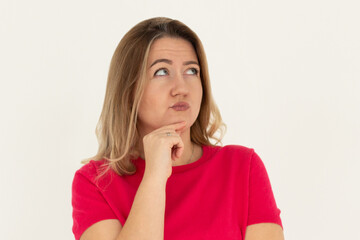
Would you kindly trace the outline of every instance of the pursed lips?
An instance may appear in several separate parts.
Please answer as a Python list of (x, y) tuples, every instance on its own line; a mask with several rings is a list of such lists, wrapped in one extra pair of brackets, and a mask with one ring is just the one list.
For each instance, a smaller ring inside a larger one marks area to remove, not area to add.
[(188, 103), (186, 102), (178, 102), (172, 106), (170, 107), (173, 109), (177, 111), (182, 111), (186, 110), (190, 107)]

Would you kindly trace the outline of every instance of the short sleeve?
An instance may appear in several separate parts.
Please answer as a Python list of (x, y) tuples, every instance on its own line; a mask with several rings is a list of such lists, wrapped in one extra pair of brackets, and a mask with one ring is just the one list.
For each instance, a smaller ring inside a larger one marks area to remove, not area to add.
[(106, 201), (98, 187), (85, 176), (81, 172), (77, 171), (75, 174), (72, 185), (72, 201), (73, 211), (72, 215), (73, 219), (73, 227), (72, 229), (76, 240), (80, 239), (80, 237), (85, 230), (92, 225), (97, 222), (101, 220), (108, 219), (118, 219)]
[(280, 209), (277, 207), (272, 189), (268, 175), (263, 162), (257, 154), (254, 151), (251, 158), (250, 168), (249, 185), (249, 199), (248, 220), (247, 225), (259, 223), (274, 223), (280, 225), (282, 228), (282, 224), (280, 216)]

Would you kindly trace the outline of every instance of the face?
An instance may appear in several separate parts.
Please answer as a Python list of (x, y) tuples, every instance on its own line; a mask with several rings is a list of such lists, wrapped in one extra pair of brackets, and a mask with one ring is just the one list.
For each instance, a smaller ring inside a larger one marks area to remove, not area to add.
[[(164, 37), (154, 41), (150, 49), (148, 59), (146, 84), (143, 96), (138, 111), (138, 128), (145, 134), (163, 126), (183, 121), (187, 122), (185, 129), (189, 129), (196, 119), (199, 113), (202, 97), (202, 85), (200, 75), (200, 68), (196, 53), (191, 43), (186, 40), (179, 38)], [(171, 106), (179, 102), (186, 102), (189, 106), (186, 110), (178, 111)]]

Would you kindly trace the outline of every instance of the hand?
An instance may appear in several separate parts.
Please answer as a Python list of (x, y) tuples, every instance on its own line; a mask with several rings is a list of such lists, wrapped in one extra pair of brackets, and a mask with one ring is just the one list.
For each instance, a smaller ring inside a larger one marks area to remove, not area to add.
[[(144, 136), (143, 141), (145, 161), (146, 163), (145, 173), (167, 179), (171, 176), (172, 172), (172, 162), (181, 157), (183, 153), (184, 149), (184, 144), (179, 134), (184, 127), (186, 126), (186, 122), (182, 122), (161, 127)], [(169, 132), (171, 136), (167, 136), (167, 132)]]

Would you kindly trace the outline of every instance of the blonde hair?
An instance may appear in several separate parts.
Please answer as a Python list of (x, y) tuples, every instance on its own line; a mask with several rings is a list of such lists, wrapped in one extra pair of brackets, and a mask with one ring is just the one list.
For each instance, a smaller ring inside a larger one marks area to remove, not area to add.
[[(219, 143), (222, 145), (221, 140), (226, 131), (226, 126), (223, 122), (218, 108), (213, 99), (211, 92), (207, 62), (203, 46), (199, 38), (193, 31), (180, 21), (162, 17), (158, 17), (145, 20), (137, 24), (124, 35), (117, 47), (112, 57), (108, 75), (106, 91), (103, 107), (96, 129), (96, 134), (98, 139), (99, 145), (98, 151), (96, 155), (80, 162), (84, 164), (92, 160), (106, 160), (104, 166), (106, 169), (98, 178), (111, 168), (119, 175), (130, 175), (136, 173), (136, 168), (130, 159), (139, 158), (139, 153), (136, 148), (137, 142), (141, 140), (137, 128), (137, 115), (140, 101), (144, 90), (146, 78), (146, 69), (148, 56), (151, 45), (155, 40), (164, 37), (174, 37), (184, 39), (192, 43), (198, 58), (199, 64), (201, 69), (200, 74), (203, 90), (203, 97), (198, 117), (190, 129), (191, 141), (200, 145), (209, 145), (214, 146), (209, 139), (216, 139), (215, 145)], [(220, 137), (215, 136), (216, 131), (220, 131)]]

